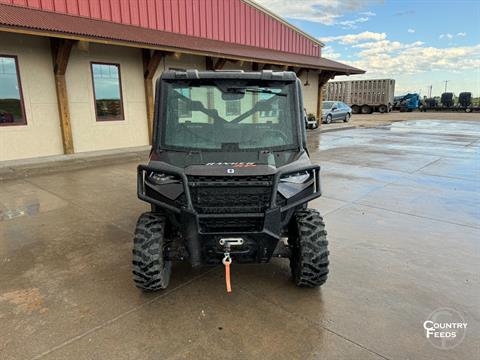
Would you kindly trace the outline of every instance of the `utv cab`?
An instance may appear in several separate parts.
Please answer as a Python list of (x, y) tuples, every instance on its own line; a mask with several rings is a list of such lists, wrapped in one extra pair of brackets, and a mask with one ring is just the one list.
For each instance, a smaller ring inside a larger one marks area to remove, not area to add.
[(260, 72), (187, 70), (164, 72), (156, 84), (155, 111), (152, 147), (149, 164), (138, 166), (138, 197), (151, 204), (151, 211), (141, 215), (136, 226), (133, 253), (133, 274), (136, 287), (152, 291), (166, 288), (169, 283), (173, 260), (187, 260), (194, 266), (225, 264), (228, 278), (231, 263), (268, 263), (272, 257), (289, 257), (293, 280), (297, 286), (314, 287), (322, 285), (327, 279), (329, 261), (325, 225), (318, 211), (307, 208), (307, 203), (321, 195), (319, 173), (320, 167), (311, 163), (307, 150), (301, 84), (294, 72), (265, 70)]

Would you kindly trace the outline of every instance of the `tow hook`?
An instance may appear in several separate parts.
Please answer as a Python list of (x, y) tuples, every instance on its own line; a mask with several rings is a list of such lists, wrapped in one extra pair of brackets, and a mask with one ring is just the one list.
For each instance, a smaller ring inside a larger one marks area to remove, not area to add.
[(226, 289), (227, 293), (232, 292), (231, 286), (230, 271), (230, 266), (232, 262), (232, 259), (230, 255), (230, 250), (231, 246), (239, 246), (243, 245), (244, 241), (242, 238), (220, 238), (219, 243), (225, 249), (224, 256), (222, 262), (225, 267), (225, 271)]

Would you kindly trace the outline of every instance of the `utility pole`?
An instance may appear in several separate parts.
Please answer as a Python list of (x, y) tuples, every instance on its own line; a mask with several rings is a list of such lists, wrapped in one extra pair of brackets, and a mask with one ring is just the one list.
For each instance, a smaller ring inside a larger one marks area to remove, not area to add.
[(432, 96), (432, 85), (430, 85), (429, 88), (429, 98), (433, 97)]
[(445, 91), (443, 92), (447, 92), (447, 85), (450, 80), (447, 80), (443, 81), (445, 84)]

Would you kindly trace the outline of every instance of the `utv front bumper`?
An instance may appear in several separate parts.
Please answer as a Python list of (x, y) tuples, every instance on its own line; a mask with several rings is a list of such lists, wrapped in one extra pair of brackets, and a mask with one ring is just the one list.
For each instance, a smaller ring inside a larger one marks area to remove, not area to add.
[[(316, 165), (309, 165), (286, 171), (279, 170), (274, 175), (262, 176), (231, 176), (213, 177), (188, 175), (172, 166), (149, 166), (139, 165), (137, 183), (139, 198), (164, 210), (171, 220), (181, 232), (186, 244), (192, 266), (197, 266), (203, 263), (210, 264), (220, 264), (225, 248), (219, 243), (226, 238), (242, 238), (244, 243), (240, 246), (232, 247), (230, 251), (236, 262), (269, 262), (277, 244), (293, 213), (297, 208), (321, 195), (319, 176), (320, 167)], [(300, 186), (296, 193), (283, 190), (284, 184), (280, 181), (289, 175), (304, 172), (312, 175), (310, 181)]]

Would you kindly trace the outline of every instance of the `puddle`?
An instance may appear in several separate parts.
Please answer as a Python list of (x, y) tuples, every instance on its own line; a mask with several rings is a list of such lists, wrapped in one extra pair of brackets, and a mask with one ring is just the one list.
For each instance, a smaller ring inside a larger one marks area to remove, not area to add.
[(25, 216), (34, 216), (40, 213), (55, 210), (65, 207), (69, 204), (62, 199), (46, 191), (40, 189), (28, 183), (22, 181), (3, 184), (0, 184), (0, 221), (12, 220), (13, 219)]

